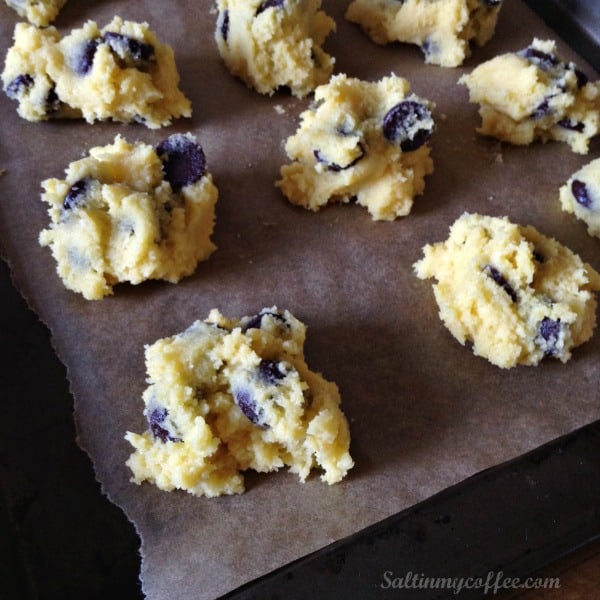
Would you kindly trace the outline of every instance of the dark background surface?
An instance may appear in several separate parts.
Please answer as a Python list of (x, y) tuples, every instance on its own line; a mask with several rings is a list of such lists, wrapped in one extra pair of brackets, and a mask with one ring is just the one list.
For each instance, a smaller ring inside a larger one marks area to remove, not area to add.
[(3, 396), (0, 405), (0, 600), (39, 598), (49, 599), (138, 597), (139, 541), (133, 527), (118, 508), (111, 504), (102, 494), (88, 457), (76, 444), (72, 397), (69, 392), (65, 369), (53, 352), (48, 331), (11, 285), (7, 265), (2, 260), (0, 268), (0, 387)]
[[(141, 598), (139, 582), (139, 538), (125, 516), (102, 495), (89, 460), (76, 444), (72, 401), (64, 368), (52, 350), (47, 330), (12, 287), (7, 266), (0, 261), (0, 535), (0, 599)], [(518, 577), (527, 575), (600, 537), (600, 421), (515, 461), (480, 474), (399, 515), (284, 568), (239, 591), (231, 593), (230, 598), (284, 598), (373, 597), (376, 591), (360, 587), (369, 568), (380, 570), (388, 555), (405, 571), (428, 572), (443, 563), (445, 575), (473, 573), (473, 564), (480, 569), (501, 569)], [(526, 0), (560, 35), (596, 69), (600, 70), (600, 4), (595, 0)], [(401, 597), (445, 597), (441, 594), (404, 593)]]

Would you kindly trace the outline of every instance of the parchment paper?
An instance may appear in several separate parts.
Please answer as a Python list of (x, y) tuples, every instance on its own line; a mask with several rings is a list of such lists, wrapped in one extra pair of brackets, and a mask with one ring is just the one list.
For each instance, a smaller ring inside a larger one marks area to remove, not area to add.
[[(7, 170), (0, 180), (1, 252), (11, 266), (16, 285), (51, 330), (58, 355), (68, 368), (80, 444), (90, 454), (104, 491), (134, 522), (142, 538), (142, 582), (148, 599), (212, 598), (409, 506), (481, 470), (507, 460), (599, 417), (600, 335), (577, 350), (568, 365), (550, 359), (540, 366), (500, 370), (459, 345), (439, 321), (430, 283), (418, 280), (411, 272), (424, 244), (446, 238), (449, 225), (465, 210), (507, 216), (557, 238), (599, 269), (599, 240), (588, 237), (584, 225), (560, 210), (557, 190), (575, 170), (599, 154), (596, 140), (588, 156), (574, 155), (564, 143), (515, 148), (476, 135), (477, 108), (467, 102), (467, 90), (456, 83), (460, 75), (497, 53), (524, 48), (534, 37), (557, 37), (518, 0), (505, 0), (494, 39), (457, 70), (425, 65), (420, 50), (410, 46), (376, 46), (356, 27), (343, 19), (347, 1), (323, 0), (324, 9), (336, 19), (339, 30), (329, 38), (325, 48), (337, 58), (336, 71), (374, 81), (392, 71), (409, 79), (415, 92), (435, 102), (437, 127), (432, 143), (435, 171), (409, 217), (390, 223), (373, 222), (365, 209), (354, 205), (333, 206), (315, 214), (289, 204), (273, 186), (285, 157), (281, 144), (298, 126), (297, 116), (309, 103), (282, 93), (266, 98), (247, 88), (224, 69), (213, 39), (216, 16), (209, 1), (185, 0), (110, 1), (70, 0), (54, 24), (65, 33), (91, 18), (103, 26), (116, 14), (128, 19), (148, 21), (161, 40), (173, 45), (184, 91), (193, 103), (194, 116), (161, 131), (112, 123), (89, 125), (82, 121), (29, 123), (16, 116), (16, 104), (0, 93), (0, 168)], [(289, 309), (308, 325), (307, 358), (310, 367), (339, 384), (352, 433), (351, 451), (357, 465), (344, 482), (329, 488), (316, 475), (303, 485), (291, 474), (248, 475), (245, 495), (208, 499), (133, 484), (124, 463), (132, 450), (123, 438), (126, 430), (145, 430), (141, 396), (145, 383), (143, 345), (178, 332), (216, 307), (229, 316), (247, 315), (272, 304)], [(174, 131), (193, 131), (200, 139), (220, 193), (214, 239), (219, 250), (190, 277), (175, 285), (160, 282), (118, 287), (113, 297), (91, 303), (61, 286), (49, 250), (38, 247), (37, 235), (47, 224), (46, 208), (40, 200), (40, 181), (62, 175), (65, 167), (93, 146), (110, 143), (117, 134), (155, 144)], [(3, 57), (10, 44), (17, 13), (0, 4), (0, 44)], [(560, 51), (594, 78), (598, 75), (558, 39)]]

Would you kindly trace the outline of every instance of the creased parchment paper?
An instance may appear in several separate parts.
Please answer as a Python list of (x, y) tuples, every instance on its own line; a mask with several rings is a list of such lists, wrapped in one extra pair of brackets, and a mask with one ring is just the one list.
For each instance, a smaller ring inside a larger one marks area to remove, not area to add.
[[(89, 125), (82, 121), (30, 123), (18, 118), (15, 103), (1, 94), (0, 183), (1, 252), (11, 266), (16, 285), (51, 330), (58, 355), (68, 368), (80, 444), (91, 456), (104, 491), (134, 522), (142, 538), (142, 582), (148, 599), (212, 598), (405, 508), (485, 468), (502, 462), (600, 417), (600, 333), (576, 351), (567, 365), (549, 359), (540, 366), (500, 370), (459, 345), (439, 321), (430, 283), (418, 280), (411, 272), (424, 244), (445, 239), (449, 225), (464, 211), (506, 216), (559, 239), (600, 270), (599, 240), (588, 237), (584, 225), (560, 210), (557, 190), (575, 170), (599, 154), (597, 139), (586, 156), (573, 154), (565, 143), (516, 148), (476, 136), (477, 108), (467, 102), (467, 90), (456, 82), (461, 75), (499, 52), (521, 49), (536, 36), (557, 38), (560, 51), (594, 78), (598, 75), (518, 0), (505, 0), (494, 39), (457, 70), (425, 65), (420, 50), (410, 46), (376, 46), (356, 27), (343, 19), (347, 1), (324, 0), (323, 7), (337, 22), (337, 32), (329, 38), (325, 48), (337, 58), (336, 71), (373, 81), (392, 72), (407, 78), (416, 93), (435, 102), (437, 129), (431, 142), (436, 169), (409, 217), (391, 223), (373, 222), (365, 209), (355, 205), (332, 206), (315, 214), (289, 204), (274, 186), (284, 155), (281, 143), (297, 128), (299, 113), (310, 103), (282, 93), (266, 98), (247, 88), (225, 70), (213, 39), (216, 17), (209, 1), (69, 1), (54, 24), (64, 33), (92, 18), (103, 27), (116, 13), (126, 19), (147, 20), (160, 39), (174, 48), (183, 90), (192, 101), (194, 116), (159, 131), (113, 123)], [(290, 310), (308, 325), (307, 358), (310, 367), (339, 384), (352, 435), (351, 453), (357, 465), (343, 483), (329, 488), (316, 475), (303, 485), (291, 474), (248, 475), (245, 495), (208, 499), (133, 484), (124, 463), (132, 450), (123, 438), (126, 430), (144, 431), (141, 395), (145, 387), (144, 345), (181, 331), (216, 307), (229, 316), (248, 315), (273, 304)], [(40, 199), (40, 181), (62, 175), (66, 166), (93, 146), (111, 143), (117, 133), (154, 144), (175, 131), (190, 131), (199, 137), (220, 194), (214, 240), (219, 249), (190, 277), (175, 285), (160, 282), (117, 287), (115, 296), (91, 303), (61, 286), (49, 251), (38, 246), (38, 232), (48, 224), (46, 209)], [(0, 41), (3, 57), (10, 44), (17, 13), (0, 4)]]

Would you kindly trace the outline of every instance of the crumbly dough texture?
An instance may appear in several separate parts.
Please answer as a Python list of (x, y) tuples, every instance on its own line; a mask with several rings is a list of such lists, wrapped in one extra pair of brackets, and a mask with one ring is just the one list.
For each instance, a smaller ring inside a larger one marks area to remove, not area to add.
[(66, 3), (67, 0), (5, 0), (6, 4), (13, 9), (22, 17), (26, 19), (31, 23), (39, 27), (44, 27), (49, 25), (57, 16), (61, 9)]
[(471, 45), (483, 46), (493, 36), (502, 2), (498, 0), (354, 0), (348, 7), (345, 18), (360, 25), (373, 41), (381, 45), (396, 42), (400, 42), (418, 45), (424, 53), (426, 63), (447, 67), (457, 67), (471, 54)]
[(184, 332), (146, 347), (146, 363), (149, 385), (143, 394), (148, 430), (141, 434), (128, 432), (125, 437), (136, 449), (127, 461), (136, 484), (148, 480), (166, 491), (181, 489), (195, 495), (211, 497), (244, 492), (243, 471), (271, 472), (286, 466), (304, 482), (313, 467), (322, 469), (321, 479), (329, 484), (339, 482), (353, 465), (349, 452), (350, 437), (347, 422), (340, 408), (338, 386), (309, 370), (304, 358), (305, 325), (286, 310), (271, 307), (263, 309), (256, 315), (239, 319), (227, 318), (214, 308), (205, 321), (196, 321)]
[(393, 74), (376, 82), (368, 82), (338, 74), (327, 84), (317, 88), (312, 106), (300, 115), (301, 123), (295, 134), (286, 140), (285, 149), (288, 157), (292, 162), (281, 167), (281, 179), (275, 183), (291, 203), (316, 211), (331, 202), (348, 202), (354, 199), (361, 205), (366, 207), (374, 220), (393, 220), (410, 212), (415, 196), (424, 193), (425, 177), (433, 172), (433, 163), (427, 142), (434, 129), (432, 112), (433, 104), (411, 93), (409, 82)]
[[(173, 283), (194, 271), (198, 262), (207, 259), (216, 248), (210, 239), (213, 230), (215, 209), (218, 193), (211, 176), (205, 169), (203, 152), (191, 134), (174, 134), (156, 148), (141, 142), (130, 143), (118, 135), (111, 145), (92, 148), (87, 156), (68, 165), (65, 179), (48, 179), (42, 182), (43, 191), (42, 198), (49, 206), (50, 226), (39, 234), (40, 245), (50, 247), (57, 264), (57, 272), (68, 289), (81, 293), (86, 299), (95, 300), (113, 293), (113, 286), (121, 281), (135, 284), (151, 279), (162, 279)], [(184, 170), (187, 179), (182, 180), (171, 173), (170, 168)]]
[(600, 157), (585, 165), (571, 176), (567, 182), (560, 188), (559, 197), (562, 209), (568, 213), (573, 214), (587, 225), (588, 232), (591, 236), (600, 237)]
[(590, 139), (598, 133), (600, 121), (600, 81), (592, 82), (574, 63), (566, 61), (559, 55), (554, 41), (535, 39), (529, 46), (517, 52), (500, 55), (476, 67), (472, 72), (461, 77), (458, 82), (468, 86), (470, 101), (480, 105), (479, 113), (483, 121), (477, 132), (517, 145), (527, 145), (537, 140), (545, 142), (551, 140), (566, 142), (575, 153), (587, 154)]
[(544, 357), (551, 356), (565, 362), (571, 357), (571, 349), (591, 338), (596, 322), (596, 300), (594, 292), (600, 291), (600, 275), (571, 251), (556, 241), (541, 234), (532, 227), (513, 224), (506, 218), (493, 217), (465, 213), (450, 227), (450, 235), (446, 241), (425, 246), (423, 258), (414, 265), (417, 276), (422, 279), (433, 278), (437, 280), (433, 287), (441, 318), (452, 334), (461, 344), (472, 343), (474, 354), (484, 357), (499, 367), (508, 368), (518, 365), (537, 365)]
[(317, 85), (325, 83), (333, 72), (334, 58), (325, 52), (322, 46), (328, 35), (335, 30), (335, 22), (321, 9), (321, 0), (217, 0), (218, 16), (215, 37), (220, 54), (230, 72), (260, 93), (271, 95), (281, 87), (287, 87), (295, 97), (303, 97), (311, 93)]
[(94, 21), (89, 21), (63, 38), (53, 26), (41, 29), (27, 23), (19, 23), (15, 26), (13, 46), (7, 52), (2, 79), (5, 94), (18, 102), (17, 114), (30, 121), (41, 121), (53, 118), (83, 118), (89, 123), (102, 120), (142, 123), (150, 128), (159, 128), (170, 124), (173, 118), (191, 117), (191, 104), (179, 88), (179, 78), (173, 51), (169, 45), (161, 43), (146, 23), (127, 22), (117, 16), (101, 30)]

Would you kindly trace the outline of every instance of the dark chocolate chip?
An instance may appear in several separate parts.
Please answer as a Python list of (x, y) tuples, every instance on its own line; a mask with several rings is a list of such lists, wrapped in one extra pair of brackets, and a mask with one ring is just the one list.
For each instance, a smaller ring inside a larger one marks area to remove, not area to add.
[(154, 47), (150, 44), (128, 36), (114, 32), (106, 32), (104, 35), (104, 40), (110, 48), (123, 62), (123, 67), (143, 68), (147, 68), (149, 62), (154, 59)]
[(286, 324), (286, 320), (280, 313), (271, 311), (267, 309), (263, 309), (260, 313), (251, 317), (243, 324), (242, 331), (245, 332), (250, 329), (260, 329), (262, 325), (262, 320), (264, 316), (269, 315), (282, 322), (282, 324)]
[(46, 104), (45, 108), (46, 114), (50, 114), (58, 112), (62, 105), (63, 104), (58, 95), (54, 86), (49, 91), (46, 98)]
[(585, 129), (585, 124), (579, 121), (575, 121), (568, 118), (564, 118), (557, 122), (557, 125), (565, 129), (577, 132), (582, 134)]
[(577, 80), (577, 85), (579, 89), (583, 88), (588, 82), (589, 80), (588, 76), (578, 68), (574, 68), (574, 70)]
[(544, 317), (539, 326), (539, 335), (544, 341), (543, 345), (546, 346), (545, 355), (554, 355), (557, 351), (557, 345), (559, 341), (562, 328), (561, 320), (553, 320), (548, 317)]
[(550, 111), (549, 98), (545, 98), (541, 104), (537, 107), (531, 115), (531, 119), (540, 119), (546, 116)]
[(78, 75), (83, 76), (89, 73), (93, 65), (93, 61), (100, 41), (100, 39), (93, 39), (86, 42), (80, 49), (74, 60), (73, 69)]
[(359, 142), (360, 154), (352, 161), (346, 165), (341, 165), (331, 162), (322, 154), (320, 150), (314, 150), (313, 152), (314, 156), (317, 161), (326, 165), (328, 170), (336, 172), (349, 169), (356, 165), (364, 156), (364, 150), (363, 146)]
[[(432, 134), (433, 129), (430, 123), (432, 117), (431, 112), (428, 107), (421, 103), (413, 100), (406, 100), (394, 106), (385, 116), (383, 122), (383, 131), (385, 138), (391, 142), (399, 145), (402, 151), (407, 152), (413, 151), (419, 148), (429, 140)], [(418, 126), (423, 123), (422, 127)]]
[(184, 187), (201, 179), (206, 172), (206, 160), (202, 148), (188, 136), (181, 134), (174, 134), (160, 143), (157, 147), (156, 151), (162, 162), (165, 179), (170, 183), (173, 190), (177, 192)]
[(12, 99), (17, 99), (22, 92), (30, 87), (34, 84), (34, 79), (31, 75), (27, 74), (20, 74), (11, 81), (5, 88), (5, 92), (8, 97)]
[(79, 207), (83, 203), (88, 187), (88, 179), (81, 179), (72, 184), (63, 202), (63, 209), (70, 210)]
[(586, 183), (577, 179), (573, 179), (571, 186), (571, 192), (577, 203), (586, 208), (590, 208), (592, 204), (592, 199), (588, 189)]
[(218, 19), (218, 28), (221, 35), (224, 41), (228, 40), (230, 21), (229, 10), (225, 10), (222, 14), (221, 12)]
[(532, 47), (529, 47), (517, 53), (521, 57), (525, 58), (530, 62), (545, 71), (549, 71), (558, 66), (561, 61), (553, 54), (542, 51)]
[(280, 369), (279, 362), (275, 360), (261, 360), (258, 370), (260, 379), (265, 383), (272, 385), (276, 385), (286, 376)]
[(154, 437), (165, 443), (168, 441), (177, 442), (181, 442), (181, 439), (173, 436), (170, 433), (163, 425), (166, 419), (168, 412), (166, 408), (155, 408), (148, 414), (148, 422), (150, 431)]
[(266, 10), (270, 8), (279, 8), (283, 6), (286, 0), (264, 0), (259, 6), (256, 12), (257, 16)]
[(261, 421), (259, 413), (260, 412), (257, 408), (256, 403), (251, 391), (246, 388), (233, 389), (233, 394), (234, 400), (244, 415), (254, 424), (261, 425)]
[(517, 302), (517, 295), (515, 291), (502, 274), (493, 266), (488, 264), (483, 269), (486, 274), (508, 294), (513, 302)]
[[(437, 41), (427, 37), (421, 44), (420, 48), (426, 59), (427, 60), (433, 57), (439, 57), (442, 52), (441, 51), (440, 43)], [(434, 58), (434, 62), (437, 60)]]

